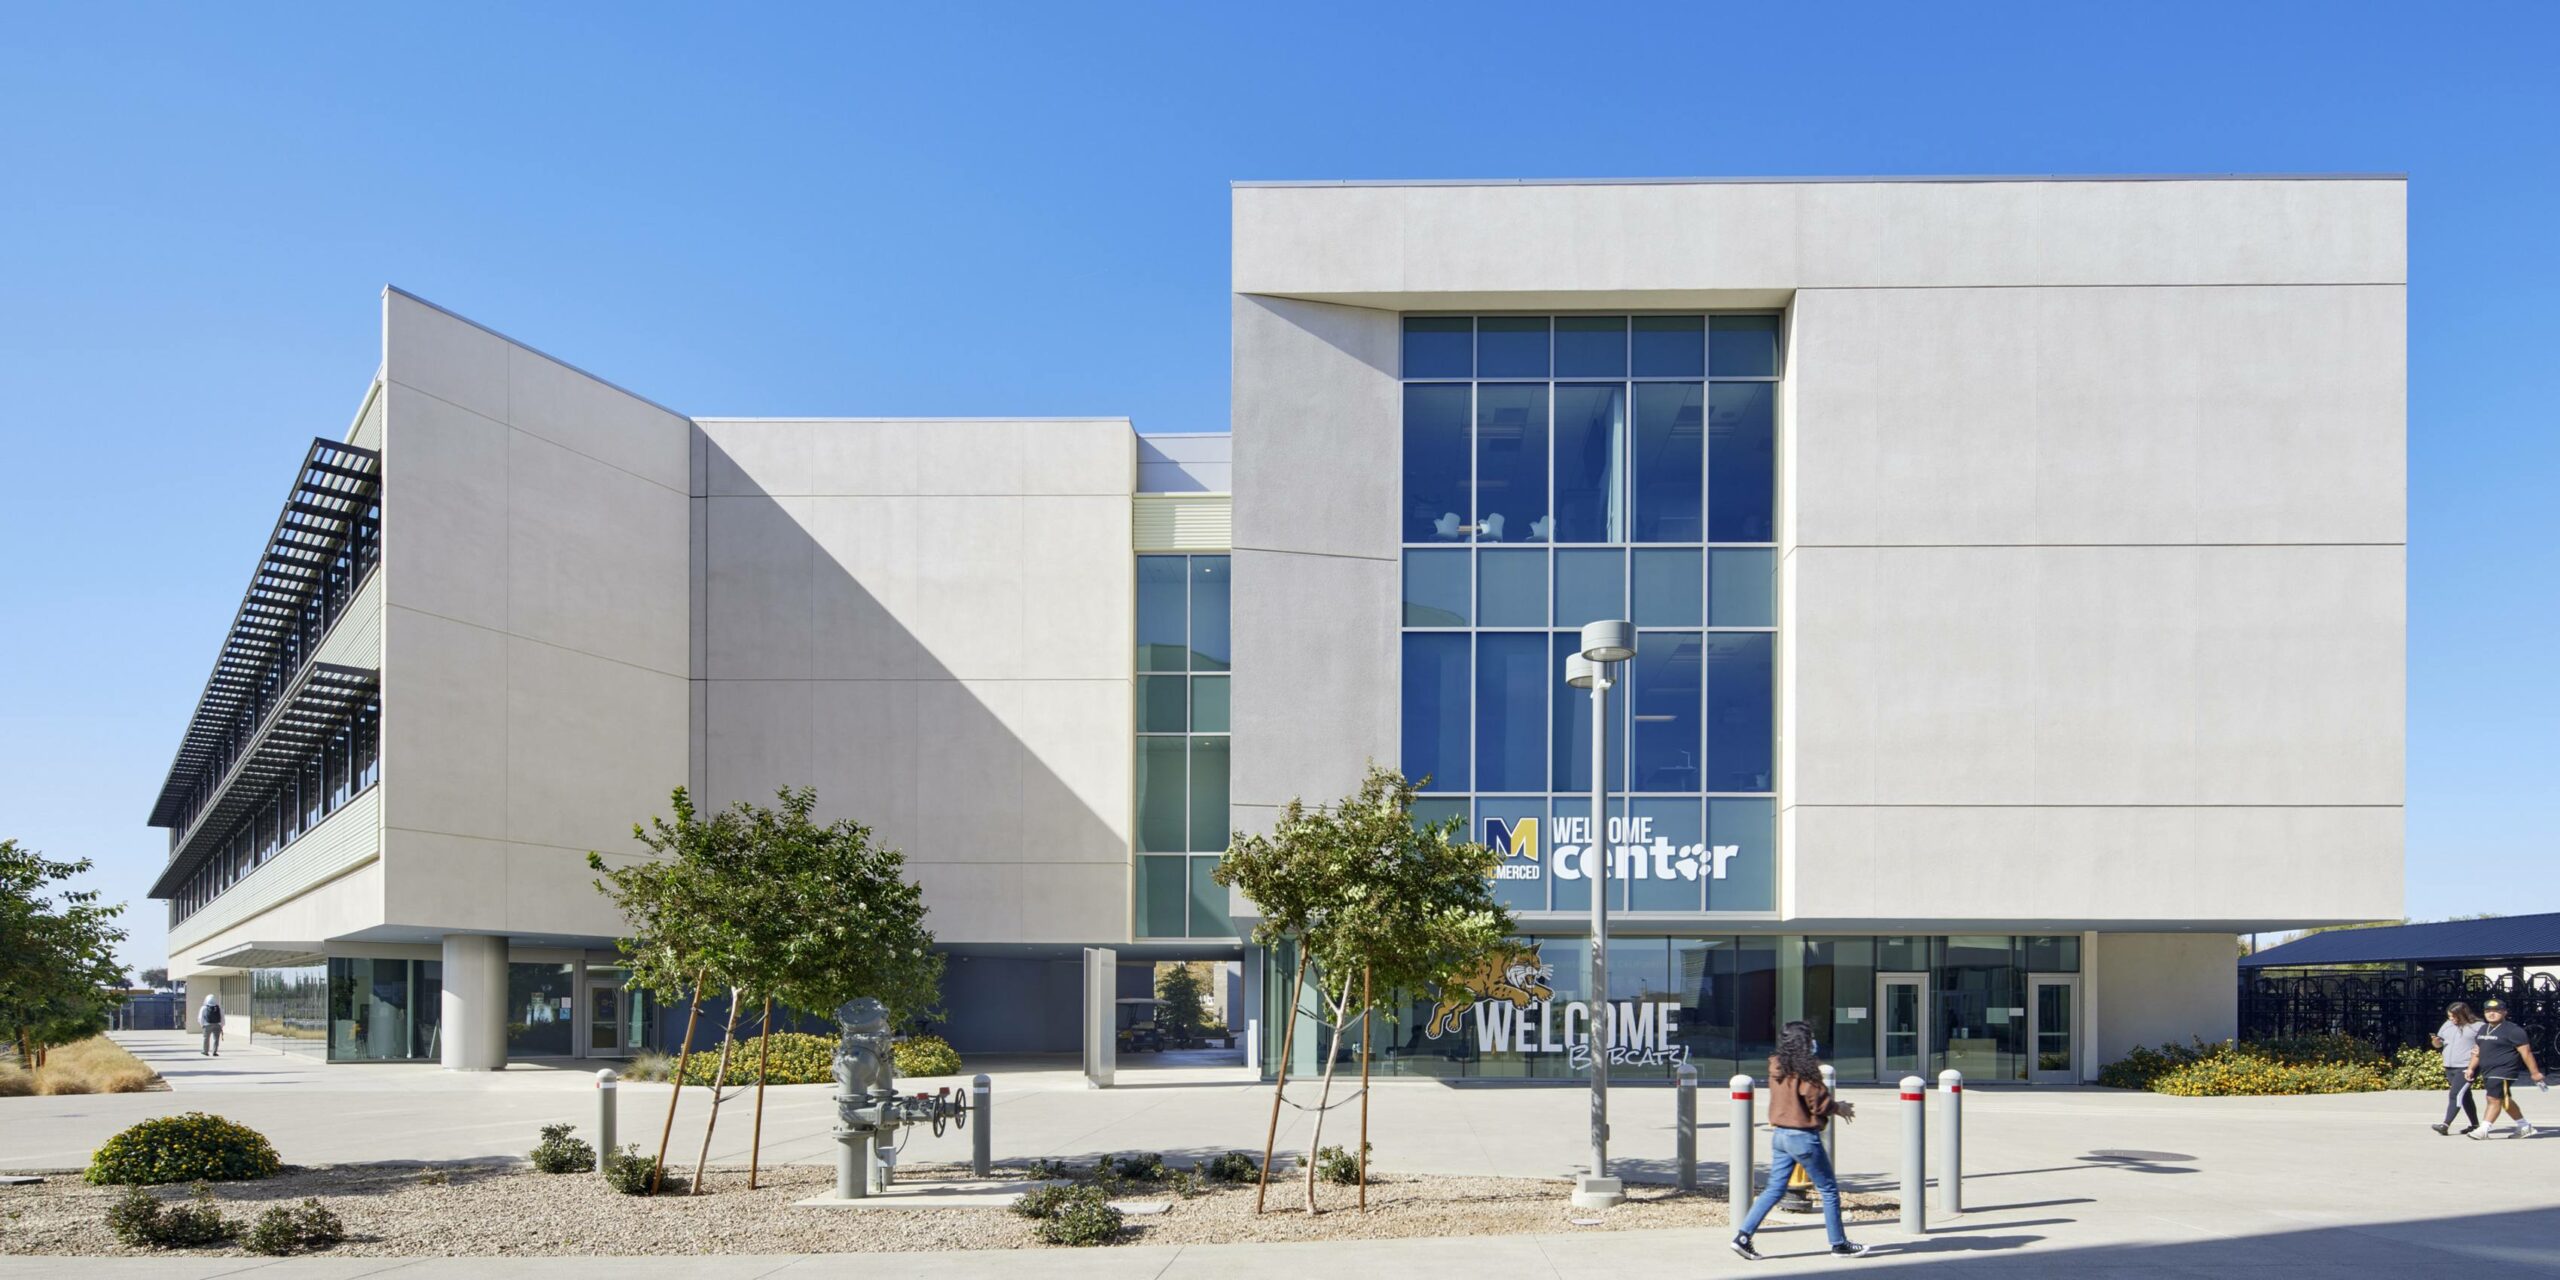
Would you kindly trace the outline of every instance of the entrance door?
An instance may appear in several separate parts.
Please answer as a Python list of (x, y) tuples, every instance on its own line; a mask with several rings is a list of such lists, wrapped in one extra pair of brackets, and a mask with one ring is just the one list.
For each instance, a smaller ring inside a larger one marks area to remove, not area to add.
[(1929, 1049), (1926, 1017), (1928, 976), (1923, 973), (1879, 973), (1877, 980), (1877, 1018), (1876, 1031), (1877, 1079), (1890, 1084), (1908, 1076), (1927, 1076), (1926, 1067)]
[(2077, 1083), (2080, 1078), (2075, 1029), (2078, 978), (2071, 975), (2030, 975), (2028, 1043), (2030, 1083)]
[(610, 983), (590, 983), (586, 1005), (586, 1032), (581, 1046), (582, 1056), (604, 1058), (622, 1058), (630, 1055), (630, 1046), (626, 1038), (625, 1003), (633, 997), (621, 987)]

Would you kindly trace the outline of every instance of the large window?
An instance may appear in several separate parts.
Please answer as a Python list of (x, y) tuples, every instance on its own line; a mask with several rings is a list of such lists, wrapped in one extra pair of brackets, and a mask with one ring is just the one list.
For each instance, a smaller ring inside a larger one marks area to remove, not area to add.
[[(1778, 315), (1411, 316), (1404, 321), (1402, 769), (1427, 783), (1431, 815), (1466, 817), (1476, 838), (1517, 854), (1497, 889), (1517, 910), (1588, 910), (1587, 846), (1595, 834), (1609, 847), (1616, 906), (1649, 913), (1766, 912), (1775, 909), (1775, 391), (1782, 364)], [(1564, 684), (1563, 664), (1583, 623), (1627, 617), (1639, 626), (1638, 651), (1607, 700), (1608, 788), (1625, 795), (1600, 824), (1589, 813), (1593, 727), (1589, 695)]]
[(1136, 752), (1135, 757), (1136, 808), (1135, 933), (1140, 937), (1234, 937), (1224, 891), (1208, 878), (1228, 842), (1230, 560), (1224, 555), (1149, 555), (1137, 557)]

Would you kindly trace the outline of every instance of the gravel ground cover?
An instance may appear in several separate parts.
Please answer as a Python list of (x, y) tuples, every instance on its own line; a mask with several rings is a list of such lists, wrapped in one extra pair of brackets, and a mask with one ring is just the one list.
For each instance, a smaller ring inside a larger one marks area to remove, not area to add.
[[(795, 1207), (793, 1201), (829, 1191), (833, 1173), (824, 1167), (790, 1166), (765, 1170), (751, 1192), (743, 1168), (713, 1168), (703, 1196), (624, 1197), (592, 1175), (541, 1175), (519, 1161), (464, 1164), (388, 1164), (295, 1168), (265, 1181), (215, 1185), (222, 1211), (246, 1222), (268, 1207), (316, 1196), (344, 1220), (349, 1239), (331, 1253), (361, 1256), (609, 1256), (1039, 1248), (1028, 1220), (1000, 1209), (888, 1210)], [(1322, 1215), (1304, 1213), (1300, 1184), (1273, 1182), (1268, 1214), (1254, 1214), (1254, 1187), (1213, 1188), (1190, 1200), (1138, 1189), (1130, 1200), (1173, 1199), (1171, 1211), (1159, 1216), (1132, 1216), (1120, 1242), (1170, 1244), (1503, 1234), (1714, 1226), (1727, 1222), (1721, 1187), (1686, 1196), (1661, 1187), (1630, 1186), (1630, 1203), (1602, 1214), (1573, 1208), (1564, 1181), (1384, 1174), (1370, 1184), (1368, 1213), (1354, 1210), (1352, 1188), (1321, 1186)], [(87, 1186), (74, 1174), (57, 1174), (41, 1185), (0, 1187), (0, 1254), (117, 1255), (155, 1252), (118, 1245), (102, 1223), (120, 1188)], [(1886, 1196), (1848, 1195), (1852, 1220), (1889, 1219), (1894, 1209)], [(905, 1177), (959, 1178), (966, 1167), (920, 1165), (901, 1170)], [(235, 1246), (168, 1253), (238, 1254)], [(159, 1188), (168, 1199), (183, 1198), (186, 1187)], [(998, 1168), (998, 1177), (1021, 1177), (1020, 1169)]]

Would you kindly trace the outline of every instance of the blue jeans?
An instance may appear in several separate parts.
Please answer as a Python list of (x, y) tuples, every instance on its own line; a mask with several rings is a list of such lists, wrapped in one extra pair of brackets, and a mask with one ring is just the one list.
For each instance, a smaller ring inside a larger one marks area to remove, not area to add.
[(1771, 1156), (1767, 1184), (1754, 1200), (1736, 1234), (1746, 1239), (1753, 1235), (1784, 1194), (1793, 1168), (1801, 1164), (1820, 1196), (1829, 1243), (1836, 1246), (1846, 1243), (1837, 1182), (1817, 1132), (1783, 1128), (1772, 1130)]

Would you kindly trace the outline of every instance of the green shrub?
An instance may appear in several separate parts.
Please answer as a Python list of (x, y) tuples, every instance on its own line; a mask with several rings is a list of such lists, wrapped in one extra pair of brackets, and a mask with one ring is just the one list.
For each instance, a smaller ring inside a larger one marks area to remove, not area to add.
[(110, 1232), (119, 1242), (129, 1246), (147, 1245), (155, 1239), (162, 1206), (158, 1197), (141, 1185), (132, 1185), (108, 1210), (105, 1221)]
[(1082, 1199), (1091, 1199), (1099, 1203), (1103, 1198), (1099, 1189), (1091, 1186), (1063, 1185), (1052, 1185), (1036, 1188), (1020, 1196), (1010, 1207), (1011, 1212), (1021, 1216), (1038, 1220), (1044, 1220), (1054, 1216), (1070, 1203)]
[[(760, 1051), (759, 1037), (746, 1037), (730, 1042), (731, 1055), (724, 1083), (735, 1085), (759, 1084), (759, 1057), (766, 1064), (761, 1083), (776, 1084), (832, 1083), (834, 1054), (839, 1041), (835, 1036), (793, 1032), (774, 1032), (767, 1047)], [(691, 1085), (710, 1085), (719, 1071), (720, 1045), (696, 1050), (684, 1058), (683, 1083)], [(675, 1064), (670, 1059), (664, 1066), (671, 1068)]]
[[(603, 1174), (606, 1181), (614, 1190), (624, 1195), (643, 1196), (651, 1194), (652, 1171), (655, 1163), (652, 1157), (643, 1154), (636, 1145), (627, 1145), (620, 1153), (609, 1153), (604, 1156)], [(685, 1185), (685, 1179), (670, 1168), (659, 1181), (657, 1194), (671, 1194), (681, 1191)]]
[(1259, 1165), (1251, 1155), (1243, 1152), (1229, 1152), (1211, 1158), (1202, 1168), (1206, 1178), (1212, 1182), (1233, 1184), (1255, 1180), (1259, 1173)]
[(1166, 1178), (1167, 1170), (1161, 1154), (1141, 1152), (1109, 1160), (1109, 1166), (1113, 1174), (1121, 1179), (1139, 1182), (1156, 1182)]
[(962, 1069), (962, 1060), (946, 1041), (939, 1036), (919, 1035), (895, 1042), (892, 1051), (895, 1068), (901, 1076), (930, 1077), (957, 1075)]
[(2242, 1044), (2193, 1042), (2191, 1047), (2164, 1045), (2158, 1051), (2137, 1047), (2123, 1060), (2101, 1069), (2100, 1083), (2114, 1087), (2139, 1088), (2174, 1096), (2264, 1096), (2375, 1091), (2386, 1087), (2386, 1064), (2371, 1046), (2344, 1036), (2322, 1036)]
[(223, 1217), (215, 1204), (210, 1187), (201, 1181), (195, 1183), (188, 1203), (172, 1205), (163, 1202), (137, 1183), (107, 1211), (106, 1223), (111, 1233), (123, 1244), (162, 1248), (196, 1247), (220, 1243), (240, 1234), (239, 1222)]
[(1194, 1169), (1172, 1169), (1164, 1172), (1160, 1180), (1161, 1187), (1184, 1199), (1194, 1198), (1202, 1193), (1205, 1188), (1202, 1175)]
[(530, 1160), (535, 1169), (546, 1174), (586, 1173), (596, 1169), (596, 1156), (592, 1147), (584, 1141), (570, 1136), (574, 1131), (574, 1125), (557, 1124), (542, 1126), (540, 1141), (530, 1154)]
[(1027, 1177), (1036, 1180), (1065, 1179), (1077, 1177), (1075, 1167), (1067, 1162), (1041, 1157), (1030, 1161), (1026, 1168)]
[(1365, 1143), (1361, 1155), (1355, 1156), (1339, 1145), (1319, 1148), (1316, 1158), (1316, 1174), (1320, 1179), (1338, 1185), (1355, 1185), (1361, 1180), (1362, 1158), (1374, 1152), (1372, 1146)]
[(191, 1112), (143, 1121), (116, 1134), (97, 1150), (83, 1177), (94, 1185), (131, 1184), (155, 1185), (188, 1181), (234, 1181), (266, 1178), (279, 1172), (282, 1165), (271, 1143), (256, 1131), (205, 1112)]
[(2441, 1091), (2448, 1087), (2440, 1051), (2428, 1046), (2409, 1046), (2401, 1049), (2390, 1065), (2385, 1080), (2385, 1087), (2394, 1090), (2414, 1090)]
[(1075, 1247), (1087, 1247), (1112, 1243), (1120, 1236), (1125, 1220), (1122, 1211), (1107, 1202), (1098, 1187), (1076, 1187), (1073, 1193), (1059, 1201), (1034, 1227), (1034, 1236), (1047, 1244)]
[(242, 1239), (248, 1252), (272, 1256), (286, 1256), (300, 1251), (325, 1249), (342, 1242), (346, 1236), (339, 1218), (314, 1198), (307, 1198), (298, 1210), (279, 1206), (266, 1210)]

